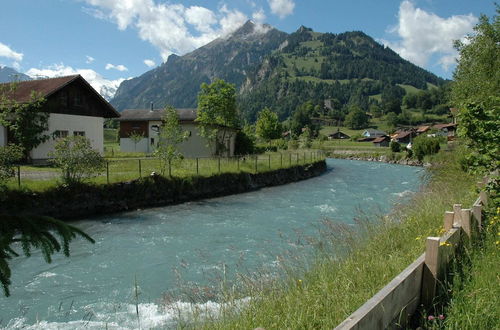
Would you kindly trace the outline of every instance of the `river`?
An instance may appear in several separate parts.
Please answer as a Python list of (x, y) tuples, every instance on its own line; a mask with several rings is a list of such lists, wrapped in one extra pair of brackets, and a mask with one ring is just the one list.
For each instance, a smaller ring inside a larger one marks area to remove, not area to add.
[[(0, 328), (55, 329), (94, 328), (127, 329), (138, 328), (137, 307), (142, 328), (167, 327), (174, 322), (175, 312), (165, 309), (165, 293), (178, 297), (177, 306), (183, 306), (181, 288), (185, 284), (214, 287), (214, 278), (225, 276), (230, 281), (236, 272), (251, 272), (260, 268), (272, 273), (277, 264), (277, 255), (291, 249), (299, 252), (303, 235), (316, 236), (324, 218), (351, 224), (359, 209), (385, 214), (420, 187), (423, 172), (421, 168), (379, 163), (333, 159), (327, 159), (328, 172), (318, 177), (304, 181), (247, 193), (171, 206), (124, 213), (80, 221), (73, 223), (96, 240), (94, 245), (82, 240), (71, 242), (71, 257), (55, 256), (52, 264), (46, 264), (38, 251), (29, 258), (19, 257), (11, 261), (12, 273), (11, 297), (0, 297)], [(199, 302), (210, 308), (218, 307), (206, 294), (206, 301)]]

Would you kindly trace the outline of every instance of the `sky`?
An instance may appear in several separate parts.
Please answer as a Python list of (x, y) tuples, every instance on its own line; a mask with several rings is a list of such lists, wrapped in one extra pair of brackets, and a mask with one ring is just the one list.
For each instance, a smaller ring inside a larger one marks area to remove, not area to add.
[(79, 73), (99, 91), (109, 97), (123, 80), (138, 76), (165, 62), (170, 54), (182, 55), (206, 44), (215, 38), (226, 36), (250, 19), (259, 24), (267, 23), (282, 31), (290, 33), (295, 31), (302, 25), (319, 32), (341, 33), (347, 31), (363, 31), (379, 42), (392, 48), (404, 58), (444, 78), (451, 78), (456, 65), (457, 53), (453, 47), (453, 41), (472, 33), (480, 15), (485, 14), (490, 17), (495, 13), (494, 2), (487, 0), (235, 0), (14, 0), (2, 0), (0, 8), (0, 66), (9, 66), (32, 77), (52, 77)]

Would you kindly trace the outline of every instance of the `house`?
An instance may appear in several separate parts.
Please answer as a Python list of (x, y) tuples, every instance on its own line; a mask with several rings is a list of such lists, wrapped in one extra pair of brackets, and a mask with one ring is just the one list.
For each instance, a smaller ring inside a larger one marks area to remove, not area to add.
[(372, 142), (374, 146), (379, 147), (388, 147), (390, 142), (390, 137), (388, 136), (381, 136), (376, 138), (372, 141)]
[(402, 143), (407, 144), (411, 142), (412, 138), (416, 136), (414, 129), (409, 129), (411, 130), (399, 131), (398, 131), (396, 135), (393, 138), (393, 140), (399, 143)]
[[(120, 150), (123, 152), (139, 152), (150, 153), (154, 152), (159, 141), (159, 135), (161, 127), (164, 110), (142, 109), (127, 109), (122, 112), (119, 119), (120, 123), (119, 138), (120, 136)], [(176, 109), (182, 129), (189, 132), (187, 140), (179, 144), (179, 152), (188, 158), (203, 157), (210, 157), (219, 154), (215, 143), (211, 143), (205, 138), (200, 135), (199, 125), (195, 120), (197, 117), (197, 109)], [(231, 128), (226, 128), (223, 132), (226, 132), (224, 153), (228, 156), (233, 156), (235, 148), (236, 130)], [(140, 137), (134, 141), (133, 136)]]
[(382, 136), (389, 135), (385, 132), (380, 130), (372, 129), (366, 129), (362, 134), (364, 137), (369, 138), (374, 138)]
[(446, 124), (436, 124), (431, 128), (437, 131), (436, 135), (439, 136), (443, 136), (447, 137), (447, 140), (450, 141), (455, 139), (457, 124), (453, 123), (450, 123)]
[[(53, 150), (57, 138), (75, 135), (85, 136), (90, 140), (92, 148), (103, 154), (103, 147), (104, 135), (103, 126), (105, 118), (119, 118), (119, 114), (80, 74), (71, 76), (18, 82), (13, 91), (6, 94), (8, 98), (19, 103), (25, 103), (30, 102), (32, 93), (35, 92), (45, 99), (42, 110), (49, 113), (48, 124), (48, 129), (45, 134), (50, 135), (49, 139), (30, 151), (30, 157), (35, 161), (49, 158), (48, 154)], [(7, 127), (0, 126), (0, 146), (4, 146), (11, 142), (15, 142)]]
[(333, 139), (350, 139), (350, 136), (338, 130), (337, 132), (332, 133), (328, 135), (328, 139), (332, 140)]
[(419, 135), (425, 133), (430, 130), (431, 126), (425, 125), (421, 126), (419, 126), (416, 131), (416, 134)]

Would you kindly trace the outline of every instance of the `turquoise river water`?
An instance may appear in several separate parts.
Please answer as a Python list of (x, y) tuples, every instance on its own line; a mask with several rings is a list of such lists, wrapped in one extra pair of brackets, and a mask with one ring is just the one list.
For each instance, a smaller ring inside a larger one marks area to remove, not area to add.
[[(326, 218), (352, 224), (358, 208), (385, 213), (416, 191), (421, 183), (423, 171), (419, 168), (380, 163), (327, 159), (329, 171), (321, 176), (304, 181), (247, 193), (159, 208), (141, 210), (80, 221), (74, 224), (96, 239), (94, 245), (82, 240), (72, 242), (70, 259), (57, 254), (51, 264), (46, 264), (38, 251), (29, 258), (20, 257), (11, 261), (13, 281), (10, 298), (0, 296), (0, 328), (55, 329), (95, 328), (124, 329), (143, 328), (161, 328), (173, 326), (177, 312), (193, 308), (178, 295), (181, 282), (205, 286), (214, 285), (213, 279), (224, 274), (230, 281), (236, 270), (243, 272), (258, 269), (267, 269), (270, 273), (277, 264), (277, 255), (300, 245), (300, 237), (317, 235), (322, 222)], [(217, 309), (217, 303), (208, 298), (198, 304), (207, 309)], [(165, 299), (167, 292), (175, 299)]]

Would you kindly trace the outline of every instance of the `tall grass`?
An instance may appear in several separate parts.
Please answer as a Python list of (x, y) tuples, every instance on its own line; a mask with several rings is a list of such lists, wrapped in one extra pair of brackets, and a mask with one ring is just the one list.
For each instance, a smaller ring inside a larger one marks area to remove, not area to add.
[(408, 205), (398, 207), (392, 214), (375, 219), (369, 216), (359, 219), (358, 226), (354, 228), (331, 221), (326, 221), (320, 240), (314, 243), (318, 248), (314, 260), (302, 268), (290, 267), (285, 269), (287, 276), (281, 279), (258, 281), (242, 275), (245, 283), (244, 289), (237, 294), (229, 294), (228, 306), (234, 305), (244, 294), (251, 297), (246, 308), (234, 310), (230, 308), (222, 308), (218, 319), (200, 324), (196, 321), (196, 326), (211, 329), (252, 329), (258, 327), (269, 329), (290, 329), (331, 328), (336, 326), (378, 291), (419, 256), (424, 250), (424, 237), (437, 235), (442, 227), (442, 217), (445, 210), (449, 210), (454, 203), (471, 204), (476, 194), (474, 187), (475, 178), (461, 171), (457, 158), (457, 153), (438, 154), (434, 159), (435, 165), (428, 170), (428, 183), (411, 201)]

